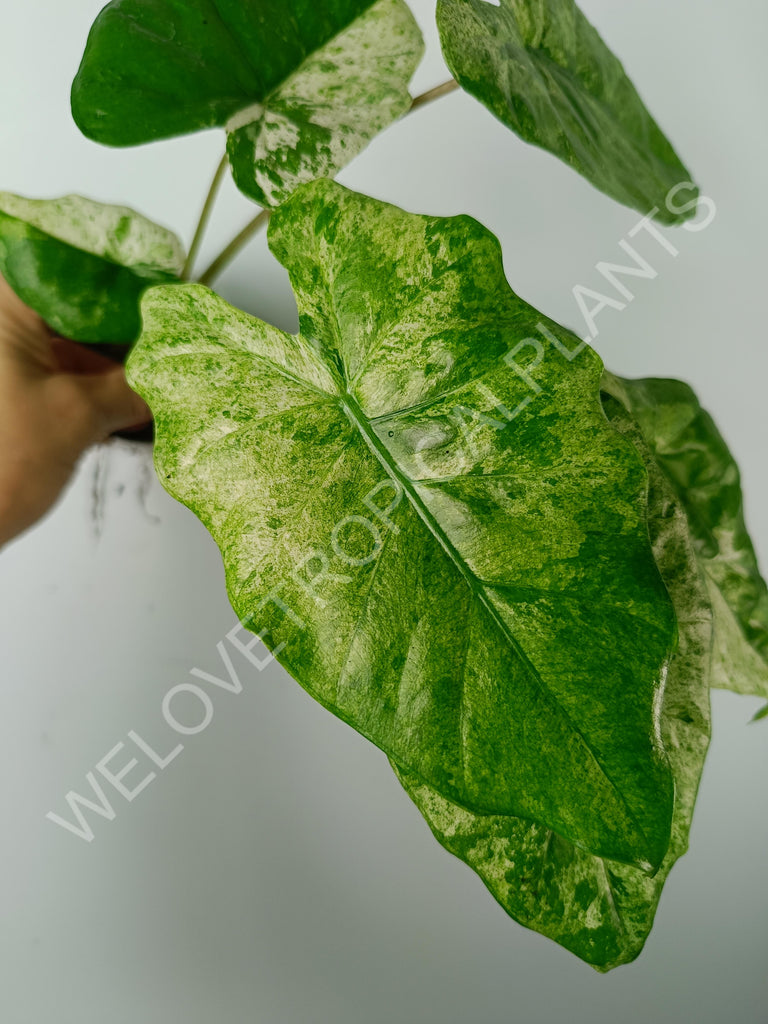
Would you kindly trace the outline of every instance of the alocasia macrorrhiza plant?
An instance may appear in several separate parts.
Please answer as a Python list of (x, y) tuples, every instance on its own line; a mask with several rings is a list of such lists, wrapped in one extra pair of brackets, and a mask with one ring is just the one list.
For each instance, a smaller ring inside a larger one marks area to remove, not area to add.
[[(128, 209), (73, 196), (43, 201), (0, 192), (0, 273), (54, 329), (82, 343), (121, 345), (130, 381), (154, 411), (156, 469), (165, 488), (202, 518), (221, 549), (235, 612), (313, 697), (380, 747), (440, 843), (473, 868), (512, 918), (551, 937), (602, 971), (636, 958), (649, 932), (665, 878), (685, 848), (709, 734), (709, 687), (768, 697), (768, 597), (744, 523), (738, 471), (714, 424), (685, 383), (667, 380), (625, 380), (608, 373), (592, 348), (519, 298), (505, 279), (498, 242), (489, 229), (467, 216), (443, 218), (412, 213), (337, 185), (333, 176), (391, 122), (458, 85), (522, 138), (554, 153), (606, 194), (669, 225), (695, 216), (697, 188), (610, 50), (571, 0), (437, 0), (442, 49), (454, 80), (412, 100), (407, 85), (424, 51), (420, 33), (405, 0), (112, 0), (94, 22), (72, 90), (72, 113), (85, 135), (109, 146), (133, 145), (218, 126), (226, 132), (226, 150), (188, 256), (172, 234)], [(300, 311), (296, 336), (231, 307), (208, 287), (253, 229), (269, 221), (269, 246), (288, 272)], [(227, 165), (241, 190), (263, 208), (252, 224), (195, 282), (192, 276), (199, 239)]]

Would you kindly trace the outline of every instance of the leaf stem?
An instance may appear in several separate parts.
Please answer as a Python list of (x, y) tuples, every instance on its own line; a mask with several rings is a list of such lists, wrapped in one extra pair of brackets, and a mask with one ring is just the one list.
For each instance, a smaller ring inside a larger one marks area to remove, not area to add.
[(197, 279), (199, 283), (209, 285), (215, 280), (227, 265), (268, 220), (272, 213), (272, 209), (264, 209), (247, 224), (242, 230), (221, 252)]
[[(268, 220), (272, 213), (272, 209), (263, 209), (256, 217), (252, 219), (222, 251), (197, 279), (200, 284), (210, 285)], [(459, 85), (455, 78), (449, 80), (415, 97), (404, 117), (417, 109), (457, 89)], [(202, 215), (207, 216), (207, 203)]]
[(416, 109), (448, 94), (458, 88), (460, 84), (452, 78), (447, 81), (427, 91), (414, 98), (407, 113), (411, 113)]
[(182, 280), (188, 280), (190, 276), (195, 260), (199, 251), (203, 236), (210, 218), (215, 200), (228, 165), (228, 159), (226, 153), (218, 165), (205, 200), (181, 275)]

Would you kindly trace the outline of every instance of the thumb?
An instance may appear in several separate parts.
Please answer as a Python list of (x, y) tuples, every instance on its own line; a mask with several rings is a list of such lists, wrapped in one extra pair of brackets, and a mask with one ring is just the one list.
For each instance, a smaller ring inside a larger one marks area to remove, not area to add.
[(106, 372), (93, 374), (78, 374), (74, 378), (89, 411), (89, 419), (93, 440), (103, 440), (115, 431), (143, 425), (151, 421), (152, 415), (148, 405), (128, 386), (123, 366), (118, 366)]

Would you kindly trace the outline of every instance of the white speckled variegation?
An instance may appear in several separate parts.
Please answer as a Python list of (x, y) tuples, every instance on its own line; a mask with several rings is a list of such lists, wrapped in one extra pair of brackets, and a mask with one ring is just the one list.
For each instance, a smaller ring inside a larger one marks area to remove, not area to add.
[(404, 0), (379, 0), (342, 32), (312, 54), (264, 102), (233, 115), (228, 124), (228, 151), (235, 181), (240, 189), (259, 202), (272, 207), (281, 204), (298, 184), (323, 176), (333, 176), (369, 143), (373, 137), (408, 110), (411, 100), (406, 86), (423, 53), (423, 38)]
[(103, 204), (78, 195), (69, 195), (54, 199), (31, 199), (5, 192), (0, 192), (0, 211), (25, 222), (51, 237), (77, 248), (139, 272), (143, 269), (179, 274), (184, 264), (184, 252), (181, 243), (174, 233), (149, 220), (137, 212), (125, 206)]
[(177, 236), (127, 207), (103, 204), (74, 194), (52, 199), (32, 199), (0, 191), (0, 272), (16, 294), (56, 332), (78, 342), (130, 345), (140, 328), (139, 298), (148, 285), (177, 281), (184, 262), (184, 252)]
[[(540, 360), (534, 392), (507, 358), (544, 324), (561, 346), (572, 348), (574, 337), (527, 305), (508, 287), (497, 240), (472, 218), (415, 216), (322, 179), (302, 185), (270, 218), (269, 247), (288, 270), (298, 305), (300, 332), (291, 336), (235, 309), (200, 284), (149, 289), (142, 300), (143, 332), (127, 363), (128, 379), (152, 407), (156, 422), (155, 464), (164, 487), (195, 511), (221, 546), (233, 608), (309, 693), (447, 798), (477, 812), (514, 814), (540, 822), (594, 852), (648, 868), (660, 864), (668, 848), (674, 790), (659, 735), (660, 700), (676, 632), (673, 609), (651, 551), (645, 514), (647, 473), (635, 447), (608, 424), (598, 396), (603, 364), (589, 348), (573, 364), (559, 356)], [(386, 500), (393, 526), (378, 518)]]

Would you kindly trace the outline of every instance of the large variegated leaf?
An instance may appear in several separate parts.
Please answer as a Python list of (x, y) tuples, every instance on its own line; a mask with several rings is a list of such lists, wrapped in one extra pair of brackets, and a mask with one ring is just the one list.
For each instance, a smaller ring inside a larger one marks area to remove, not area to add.
[(8, 193), (0, 193), (0, 272), (15, 292), (57, 332), (75, 341), (131, 343), (139, 333), (139, 297), (148, 285), (174, 280), (180, 273), (185, 259), (181, 244), (175, 235), (126, 207), (102, 204), (74, 195), (48, 200), (29, 199)]
[(572, 364), (554, 348), (545, 360), (529, 339), (543, 326), (564, 350), (578, 341), (522, 301), (508, 288), (497, 238), (470, 217), (418, 217), (323, 180), (302, 186), (270, 219), (270, 248), (288, 269), (299, 306), (300, 334), (292, 336), (234, 309), (202, 286), (151, 289), (143, 300), (143, 332), (128, 364), (129, 379), (157, 417), (156, 467), (167, 490), (199, 514), (222, 550), (233, 607), (311, 694), (443, 795), (477, 811), (529, 816), (592, 850), (646, 866), (660, 864), (669, 843), (672, 783), (657, 731), (660, 696), (675, 631), (673, 611), (650, 550), (645, 521), (646, 472), (635, 448), (608, 425), (599, 400), (600, 360), (588, 349)]
[(676, 609), (679, 625), (679, 645), (671, 663), (662, 706), (661, 731), (675, 780), (675, 806), (670, 847), (658, 872), (652, 878), (631, 866), (593, 856), (542, 825), (517, 818), (475, 815), (443, 798), (421, 780), (393, 763), (398, 778), (424, 815), (439, 842), (475, 870), (504, 909), (520, 923), (550, 937), (602, 971), (636, 959), (650, 931), (664, 883), (675, 861), (686, 851), (695, 800), (709, 738), (709, 678), (712, 636), (712, 610), (691, 542), (686, 517), (666, 478), (655, 464), (639, 431), (620, 404), (606, 395), (605, 408), (611, 422), (632, 440), (648, 465), (650, 483), (648, 526), (656, 559)]
[[(647, 110), (620, 63), (572, 0), (501, 0), (497, 6), (482, 0), (438, 0), (437, 18), (445, 61), (463, 88), (485, 105), (495, 116), (525, 140), (553, 153), (612, 198), (668, 223), (677, 223), (693, 215), (697, 190), (690, 182), (690, 175)], [(684, 182), (690, 186), (676, 191), (666, 203), (671, 189)]]
[(219, 126), (227, 128), (227, 148), (236, 184), (242, 191), (263, 205), (278, 205), (298, 183), (338, 171), (411, 104), (407, 84), (423, 53), (421, 32), (403, 0), (111, 0), (94, 23), (72, 91), (72, 109), (77, 124), (88, 137), (110, 145), (131, 145)]
[(687, 514), (694, 543), (707, 582), (715, 616), (715, 638), (712, 685), (741, 693), (768, 697), (768, 590), (759, 570), (756, 555), (745, 524), (739, 469), (710, 415), (702, 409), (692, 389), (683, 382), (665, 379), (625, 380), (606, 373), (603, 386), (622, 401), (638, 423), (660, 467), (671, 481)]

